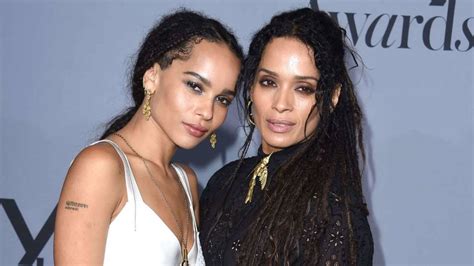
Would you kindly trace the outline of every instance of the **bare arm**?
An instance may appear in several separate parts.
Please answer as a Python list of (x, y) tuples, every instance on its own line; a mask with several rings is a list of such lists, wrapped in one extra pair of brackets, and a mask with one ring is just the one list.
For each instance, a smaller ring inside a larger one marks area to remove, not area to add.
[(120, 159), (111, 146), (104, 144), (98, 144), (85, 149), (77, 156), (66, 177), (58, 204), (55, 227), (54, 244), (54, 257), (55, 265), (70, 265), (74, 264), (101, 265), (103, 262), (107, 233), (112, 217), (124, 194), (123, 169)]

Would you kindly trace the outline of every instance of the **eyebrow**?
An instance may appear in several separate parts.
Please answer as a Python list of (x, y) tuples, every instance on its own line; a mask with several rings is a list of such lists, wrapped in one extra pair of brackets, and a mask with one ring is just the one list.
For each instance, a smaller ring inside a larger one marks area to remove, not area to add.
[(182, 73), (187, 74), (193, 76), (203, 82), (206, 86), (211, 87), (212, 87), (210, 80), (207, 79), (203, 77), (197, 73), (192, 71), (187, 71)]
[[(185, 74), (191, 75), (197, 78), (203, 82), (206, 86), (211, 87), (212, 85), (210, 81), (210, 80), (207, 79), (198, 74), (198, 73), (190, 71), (182, 72)], [(228, 89), (224, 89), (222, 92), (222, 94), (227, 95), (235, 96), (236, 94), (237, 93), (233, 90)]]
[[(299, 80), (304, 80), (311, 79), (316, 81), (317, 82), (320, 80), (315, 77), (311, 76), (304, 76), (296, 75), (295, 78)], [(277, 73), (264, 68), (261, 68), (257, 71), (260, 72), (265, 72), (273, 76), (279, 77)]]
[(277, 73), (264, 68), (261, 68), (257, 71), (260, 72), (266, 72), (266, 73), (274, 76), (278, 76), (278, 75)]
[(226, 95), (235, 96), (236, 94), (237, 93), (233, 90), (228, 89), (224, 89), (222, 92), (222, 94)]

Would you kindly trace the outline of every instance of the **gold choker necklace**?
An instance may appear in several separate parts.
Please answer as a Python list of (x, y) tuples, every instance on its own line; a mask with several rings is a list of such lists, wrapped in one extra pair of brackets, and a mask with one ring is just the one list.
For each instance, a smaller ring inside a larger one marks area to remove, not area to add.
[(256, 184), (256, 180), (258, 176), (259, 179), (261, 188), (262, 191), (264, 189), (267, 182), (268, 172), (267, 165), (269, 162), (270, 158), (273, 153), (270, 153), (270, 154), (266, 156), (259, 162), (251, 173), (253, 173), (252, 176), (251, 180), (249, 184), (249, 189), (245, 200), (245, 204), (250, 203), (252, 200), (254, 188)]

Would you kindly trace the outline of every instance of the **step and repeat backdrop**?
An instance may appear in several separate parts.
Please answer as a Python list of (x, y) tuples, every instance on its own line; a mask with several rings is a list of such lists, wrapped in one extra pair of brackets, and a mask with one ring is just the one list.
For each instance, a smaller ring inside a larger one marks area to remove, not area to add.
[[(275, 14), (291, 8), (310, 7), (328, 11), (347, 31), (348, 36), (364, 63), (351, 70), (365, 113), (365, 131), (368, 160), (365, 168), (364, 185), (375, 243), (375, 265), (471, 265), (473, 261), (473, 137), (474, 13), (472, 0), (309, 0), (253, 1), (248, 0), (130, 1), (75, 0), (61, 1), (0, 1), (0, 265), (52, 265), (54, 210), (69, 163), (81, 149), (99, 137), (105, 123), (128, 106), (127, 77), (140, 42), (153, 24), (164, 14), (181, 7), (201, 11), (222, 21), (233, 29), (246, 49), (253, 33)], [(196, 170), (202, 190), (212, 174), (225, 163), (235, 159), (244, 136), (234, 104), (225, 124), (218, 132), (217, 150), (211, 150), (207, 141), (191, 151), (178, 151), (175, 160), (187, 163)], [(254, 142), (250, 154), (254, 153), (259, 144)], [(348, 66), (355, 63), (349, 59)]]

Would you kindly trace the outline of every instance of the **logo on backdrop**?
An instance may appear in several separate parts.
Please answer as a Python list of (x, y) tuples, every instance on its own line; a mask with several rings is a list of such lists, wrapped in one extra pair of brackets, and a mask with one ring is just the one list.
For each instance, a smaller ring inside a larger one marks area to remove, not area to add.
[(56, 207), (51, 213), (38, 234), (34, 239), (16, 203), (14, 199), (8, 199), (0, 198), (0, 202), (18, 237), (25, 251), (25, 253), (18, 263), (20, 265), (32, 265), (36, 261), (36, 266), (42, 266), (44, 263), (44, 259), (38, 257), (40, 253), (50, 238), (54, 231), (54, 223), (56, 212)]
[[(474, 36), (469, 24), (474, 18), (474, 17), (465, 18), (460, 25), (454, 25), (456, 5), (456, 0), (431, 0), (429, 6), (443, 11), (443, 7), (447, 14), (431, 17), (425, 17), (422, 15), (397, 15), (385, 13), (380, 14), (327, 11), (342, 27), (341, 20), (344, 16), (347, 22), (346, 27), (348, 34), (354, 45), (365, 45), (370, 48), (377, 47), (388, 48), (411, 49), (420, 37), (416, 36), (410, 35), (410, 31), (415, 27), (422, 27), (422, 33), (421, 39), (425, 48), (430, 50), (457, 51), (464, 52), (469, 51), (474, 45)], [(319, 10), (318, 0), (310, 0), (311, 7), (315, 10)], [(432, 36), (440, 36), (444, 33), (443, 40), (432, 40)], [(393, 29), (400, 26), (400, 30), (401, 34), (395, 34)], [(453, 33), (463, 37), (453, 39)]]

